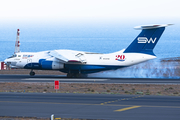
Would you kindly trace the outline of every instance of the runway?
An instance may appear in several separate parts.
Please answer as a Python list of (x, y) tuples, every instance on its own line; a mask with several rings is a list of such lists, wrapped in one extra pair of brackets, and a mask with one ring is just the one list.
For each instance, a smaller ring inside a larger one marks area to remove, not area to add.
[(59, 94), (45, 93), (47, 94), (39, 93), (0, 93), (0, 116), (18, 116), (41, 117), (50, 117), (51, 114), (54, 114), (56, 118), (73, 118), (96, 119), (109, 119), (138, 120), (142, 120), (147, 119), (145, 120), (159, 119), (168, 120), (170, 119), (175, 120), (179, 120), (180, 116), (180, 97), (166, 96), (147, 96), (125, 95), (120, 95), (98, 94)]
[[(154, 96), (132, 95), (123, 95), (101, 94), (77, 94), (67, 93), (69, 94), (61, 93), (56, 94), (54, 93), (0, 93), (0, 116), (16, 116), (39, 117), (50, 117), (53, 113), (56, 118), (73, 118), (96, 119), (106, 119), (141, 120), (145, 120), (160, 119), (167, 120), (171, 119), (175, 120), (180, 118), (180, 96)], [(52, 75), (37, 75), (32, 77), (28, 75), (0, 75), (0, 83), (3, 82), (54, 82), (54, 80), (58, 80), (63, 83), (100, 83), (104, 84), (108, 83), (123, 84), (180, 84), (180, 79), (156, 79), (134, 78), (73, 78), (65, 78), (65, 76)]]
[(33, 76), (25, 75), (0, 75), (0, 82), (55, 82), (53, 81), (58, 80), (63, 83), (106, 83), (127, 84), (180, 84), (180, 79), (173, 79), (157, 78), (97, 78), (99, 77), (93, 78), (66, 78), (65, 76), (53, 75), (38, 75), (31, 77)]

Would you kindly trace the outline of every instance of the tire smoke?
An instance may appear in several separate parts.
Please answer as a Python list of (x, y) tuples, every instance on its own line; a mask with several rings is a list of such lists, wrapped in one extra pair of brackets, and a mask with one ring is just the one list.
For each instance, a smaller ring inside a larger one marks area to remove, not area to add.
[(180, 78), (180, 57), (175, 57), (177, 58), (172, 58), (160, 59), (152, 60), (142, 63), (128, 67), (115, 70), (106, 71), (92, 74), (88, 75), (91, 77), (103, 77), (120, 78)]

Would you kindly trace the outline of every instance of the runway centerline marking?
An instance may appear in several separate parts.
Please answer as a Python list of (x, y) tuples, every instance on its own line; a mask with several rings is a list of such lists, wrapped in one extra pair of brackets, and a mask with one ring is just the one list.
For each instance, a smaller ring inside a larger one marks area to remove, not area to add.
[(144, 97), (142, 96), (139, 96), (135, 97), (125, 98), (114, 100), (115, 101), (110, 101), (102, 103), (100, 104), (103, 105), (110, 103), (117, 102), (118, 102), (126, 100), (129, 100), (141, 97)]
[(55, 81), (53, 80), (66, 81), (106, 81), (110, 79), (64, 79), (50, 78), (27, 78), (25, 79), (21, 79), (24, 80), (52, 80)]
[(142, 107), (140, 106), (133, 106), (131, 107), (124, 108), (116, 110), (114, 111), (119, 112), (132, 109)]

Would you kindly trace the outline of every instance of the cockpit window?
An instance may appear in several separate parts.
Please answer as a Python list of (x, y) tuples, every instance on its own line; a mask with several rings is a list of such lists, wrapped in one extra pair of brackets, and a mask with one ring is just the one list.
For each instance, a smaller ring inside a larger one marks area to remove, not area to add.
[(15, 54), (10, 57), (8, 58), (13, 58), (18, 56)]

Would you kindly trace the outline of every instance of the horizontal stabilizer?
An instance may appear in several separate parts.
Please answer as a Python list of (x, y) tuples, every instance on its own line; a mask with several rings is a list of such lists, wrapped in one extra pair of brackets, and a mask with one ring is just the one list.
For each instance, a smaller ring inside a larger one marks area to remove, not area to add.
[(134, 29), (138, 30), (149, 29), (153, 29), (162, 27), (166, 27), (174, 24), (164, 24), (160, 25), (156, 24), (151, 24), (153, 25), (143, 25), (134, 27)]

